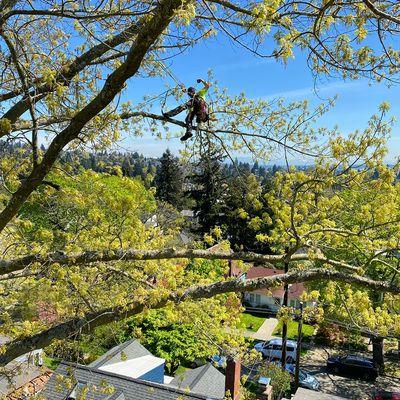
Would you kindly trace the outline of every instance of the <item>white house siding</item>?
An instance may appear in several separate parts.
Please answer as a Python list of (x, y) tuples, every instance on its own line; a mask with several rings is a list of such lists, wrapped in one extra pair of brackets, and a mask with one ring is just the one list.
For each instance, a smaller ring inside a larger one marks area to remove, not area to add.
[[(246, 292), (244, 295), (244, 300), (248, 303), (253, 307), (258, 308), (266, 308), (277, 311), (283, 303), (283, 298), (274, 297), (270, 295), (259, 294), (259, 293)], [(300, 300), (296, 299), (289, 299), (289, 307), (300, 308)], [(312, 304), (309, 302), (303, 302), (304, 306), (308, 306)]]
[(244, 296), (245, 301), (249, 303), (252, 307), (267, 308), (273, 310), (278, 310), (280, 306), (282, 303), (282, 299), (278, 298), (274, 298), (274, 297), (257, 293), (246, 292)]

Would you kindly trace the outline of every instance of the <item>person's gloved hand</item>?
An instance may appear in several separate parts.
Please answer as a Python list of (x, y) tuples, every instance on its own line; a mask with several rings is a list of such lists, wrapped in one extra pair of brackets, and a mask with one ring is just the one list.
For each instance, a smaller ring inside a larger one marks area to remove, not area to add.
[(198, 80), (197, 78), (197, 83), (201, 83), (203, 81), (200, 77)]

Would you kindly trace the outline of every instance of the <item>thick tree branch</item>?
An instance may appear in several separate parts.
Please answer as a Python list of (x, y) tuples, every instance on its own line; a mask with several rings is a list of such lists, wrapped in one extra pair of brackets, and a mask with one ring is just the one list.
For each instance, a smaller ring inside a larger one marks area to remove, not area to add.
[[(35, 97), (36, 102), (44, 98), (49, 93), (54, 91), (58, 85), (69, 85), (72, 79), (87, 67), (100, 57), (113, 49), (119, 45), (125, 43), (133, 38), (140, 30), (144, 26), (140, 23), (135, 22), (122, 32), (103, 42), (93, 47), (63, 67), (55, 77), (53, 84), (36, 82), (39, 86), (32, 90), (29, 94)], [(28, 109), (27, 99), (25, 97), (16, 103), (4, 114), (2, 118), (9, 119), (12, 124), (16, 123), (19, 117), (21, 117)], [(0, 95), (0, 101), (8, 100), (25, 92), (23, 89)]]
[(3, 350), (0, 356), (0, 365), (5, 365), (17, 357), (35, 349), (46, 347), (55, 339), (66, 339), (78, 333), (86, 333), (92, 331), (95, 327), (124, 319), (140, 313), (146, 308), (156, 309), (164, 307), (168, 302), (179, 303), (185, 300), (192, 300), (210, 298), (216, 295), (232, 292), (240, 292), (280, 287), (286, 284), (319, 280), (335, 281), (353, 284), (369, 289), (397, 294), (400, 294), (400, 287), (384, 282), (371, 280), (362, 276), (352, 275), (326, 269), (312, 269), (293, 272), (261, 278), (247, 280), (243, 281), (239, 280), (224, 281), (202, 286), (197, 286), (186, 289), (183, 293), (174, 293), (153, 303), (150, 299), (141, 304), (133, 303), (124, 307), (115, 307), (88, 314), (80, 318), (75, 318), (67, 321), (31, 336), (15, 340), (3, 346)]
[(16, 0), (4, 0), (0, 2), (0, 28), (2, 28), (8, 17), (8, 13), (14, 8), (18, 1)]
[(26, 181), (21, 184), (19, 188), (12, 196), (9, 202), (0, 215), (0, 233), (8, 223), (17, 213), (29, 196), (41, 183), (52, 167), (63, 148), (77, 137), (86, 124), (112, 102), (115, 97), (122, 89), (126, 81), (137, 73), (144, 58), (150, 48), (160, 36), (170, 23), (174, 15), (175, 10), (181, 6), (183, 0), (163, 0), (158, 5), (152, 17), (144, 17), (139, 24), (135, 25), (135, 30), (139, 31), (135, 40), (124, 63), (108, 76), (102, 89), (94, 99), (90, 102), (73, 117), (69, 125), (54, 138), (40, 163), (32, 171)]
[[(215, 130), (204, 127), (200, 127), (200, 131), (215, 135), (222, 134), (226, 134), (253, 138), (257, 138), (269, 141), (284, 148), (309, 157), (317, 157), (317, 154), (297, 148), (286, 143), (282, 140), (277, 139), (265, 134), (250, 132), (245, 132), (234, 130), (215, 129)], [(184, 122), (176, 119), (167, 117), (153, 113), (142, 111), (133, 111), (131, 112), (123, 112), (119, 117), (123, 120), (140, 117), (162, 122), (166, 123), (170, 123), (183, 128), (187, 128)], [(49, 118), (39, 118), (38, 123), (40, 127), (44, 127), (69, 121), (72, 118), (64, 117), (53, 117)], [(28, 121), (20, 121), (14, 125), (13, 131), (26, 130), (31, 129), (31, 123)]]
[(31, 255), (14, 260), (6, 261), (0, 261), (0, 275), (21, 270), (35, 263), (42, 265), (50, 265), (56, 263), (62, 265), (81, 265), (100, 262), (127, 261), (150, 260), (173, 259), (192, 259), (199, 258), (203, 259), (238, 260), (270, 264), (277, 264), (286, 261), (290, 262), (307, 261), (316, 261), (354, 272), (358, 270), (358, 268), (339, 261), (329, 259), (321, 255), (315, 255), (311, 257), (307, 254), (292, 254), (288, 260), (286, 255), (267, 255), (248, 252), (212, 252), (208, 250), (192, 249), (183, 249), (167, 248), (159, 250), (146, 250), (126, 249), (118, 250), (88, 251), (80, 253), (68, 254), (57, 252), (44, 255)]
[(239, 13), (254, 17), (255, 15), (252, 11), (245, 8), (239, 6), (233, 3), (226, 0), (208, 0), (208, 2), (218, 4), (224, 7)]
[(392, 22), (398, 25), (400, 25), (400, 19), (395, 16), (385, 12), (376, 7), (373, 1), (369, 0), (363, 0), (363, 1), (372, 13), (377, 16)]
[(93, 20), (104, 19), (117, 16), (140, 16), (146, 14), (149, 10), (135, 12), (135, 11), (122, 10), (118, 12), (100, 12), (90, 13), (87, 11), (64, 10), (60, 9), (49, 10), (29, 9), (31, 10), (19, 9), (15, 9), (11, 11), (4, 15), (4, 18), (7, 19), (13, 16), (21, 15), (38, 16), (50, 16), (64, 18), (68, 19), (83, 20)]
[[(287, 144), (283, 140), (276, 139), (270, 136), (257, 133), (237, 131), (235, 130), (215, 129), (215, 130), (202, 127), (201, 126), (200, 131), (212, 134), (227, 134), (248, 137), (264, 139), (300, 154), (312, 157), (317, 157), (317, 154), (312, 153), (308, 152)], [(141, 117), (161, 121), (168, 122), (181, 127), (185, 128), (186, 126), (184, 122), (171, 118), (164, 117), (164, 116), (146, 112), (129, 112), (121, 114), (121, 119), (128, 119), (130, 118)]]

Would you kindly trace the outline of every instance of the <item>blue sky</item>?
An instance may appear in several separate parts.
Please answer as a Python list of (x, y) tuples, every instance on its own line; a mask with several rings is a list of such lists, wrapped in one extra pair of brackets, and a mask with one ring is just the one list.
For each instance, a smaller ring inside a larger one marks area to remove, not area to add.
[[(170, 68), (179, 79), (187, 86), (195, 85), (197, 77), (206, 77), (209, 69), (213, 70), (214, 76), (220, 87), (227, 87), (231, 94), (245, 92), (248, 97), (261, 98), (283, 97), (289, 100), (309, 99), (311, 105), (319, 104), (322, 100), (338, 95), (339, 97), (334, 108), (320, 119), (320, 124), (328, 127), (339, 126), (342, 132), (346, 134), (356, 129), (363, 129), (371, 115), (375, 113), (382, 101), (388, 101), (392, 106), (390, 116), (400, 115), (400, 91), (398, 87), (389, 88), (384, 84), (370, 83), (366, 80), (346, 81), (336, 78), (321, 78), (317, 85), (318, 95), (314, 92), (314, 81), (311, 73), (306, 64), (305, 54), (300, 54), (286, 65), (271, 59), (261, 59), (221, 36), (198, 45), (170, 61)], [(178, 139), (158, 140), (149, 136), (138, 138), (130, 138), (123, 141), (123, 148), (142, 153), (147, 156), (159, 156), (168, 146), (175, 154), (183, 147)], [(155, 93), (165, 90), (159, 79), (144, 79), (134, 78), (130, 84), (130, 89), (125, 97), (137, 100), (137, 93)], [(400, 153), (400, 125), (397, 121), (393, 131), (388, 161), (393, 161)], [(174, 85), (173, 79), (166, 77), (170, 84)], [(273, 163), (281, 160), (272, 160)]]

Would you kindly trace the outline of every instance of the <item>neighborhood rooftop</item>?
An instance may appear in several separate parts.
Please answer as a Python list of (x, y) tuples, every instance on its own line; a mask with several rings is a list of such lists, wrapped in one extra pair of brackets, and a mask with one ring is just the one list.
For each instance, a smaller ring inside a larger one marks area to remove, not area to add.
[(135, 339), (130, 340), (114, 347), (107, 352), (88, 366), (92, 367), (99, 368), (103, 366), (117, 363), (123, 361), (134, 359), (139, 357), (152, 355), (139, 341)]
[(212, 396), (216, 398), (224, 398), (225, 392), (225, 376), (209, 363), (192, 370), (189, 370), (176, 377), (171, 381), (170, 385), (186, 390), (190, 390), (190, 392), (207, 395), (208, 397)]
[[(173, 400), (185, 398), (185, 400), (222, 400), (225, 394), (225, 376), (209, 363), (201, 367), (186, 372), (174, 378), (166, 376), (164, 372), (165, 360), (154, 356), (143, 346), (135, 338), (113, 348), (88, 366), (63, 362), (59, 366), (49, 381), (43, 394), (45, 400), (75, 400), (82, 389), (89, 390), (88, 396), (94, 400), (146, 400), (150, 399)], [(62, 384), (62, 378), (71, 378), (76, 386)], [(112, 388), (112, 394), (105, 390), (105, 384), (107, 388)]]
[[(123, 376), (107, 371), (100, 370), (96, 368), (69, 363), (62, 362), (47, 384), (46, 388), (42, 394), (46, 400), (65, 400), (71, 392), (71, 388), (64, 387), (58, 381), (57, 376), (61, 376), (68, 377), (72, 375), (76, 381), (90, 388), (96, 387), (98, 390), (90, 390), (88, 395), (94, 400), (163, 400), (177, 400), (184, 396), (185, 400), (213, 400), (218, 398), (189, 392), (185, 390), (170, 386)], [(108, 387), (112, 387), (114, 391), (110, 396), (110, 392), (103, 390), (105, 383)]]

